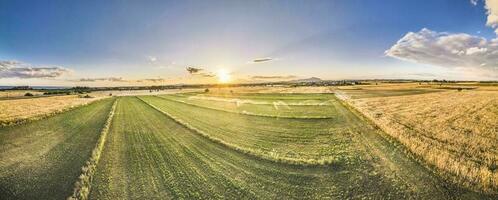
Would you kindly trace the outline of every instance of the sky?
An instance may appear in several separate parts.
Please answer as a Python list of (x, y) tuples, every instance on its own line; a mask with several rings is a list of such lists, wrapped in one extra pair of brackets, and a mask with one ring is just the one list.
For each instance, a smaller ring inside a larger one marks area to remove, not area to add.
[(89, 86), (146, 85), (212, 83), (238, 83), (287, 80), (312, 77), (330, 80), (343, 79), (407, 78), (414, 79), (487, 80), (498, 80), (498, 13), (498, 0), (346, 0), (324, 1), (169, 1), (44, 1), (0, 0), (0, 85)]

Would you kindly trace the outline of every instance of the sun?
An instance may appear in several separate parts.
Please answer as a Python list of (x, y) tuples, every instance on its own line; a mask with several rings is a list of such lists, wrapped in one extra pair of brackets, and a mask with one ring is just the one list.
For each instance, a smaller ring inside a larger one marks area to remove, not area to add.
[(217, 75), (218, 81), (221, 83), (226, 83), (230, 82), (231, 78), (231, 77), (230, 73), (226, 70), (224, 69), (220, 69), (219, 71), (218, 69)]

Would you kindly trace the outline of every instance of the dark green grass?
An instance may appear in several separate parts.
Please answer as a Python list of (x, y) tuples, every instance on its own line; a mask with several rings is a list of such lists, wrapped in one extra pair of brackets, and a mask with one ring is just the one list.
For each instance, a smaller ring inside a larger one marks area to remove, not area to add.
[[(360, 157), (358, 162), (342, 162), (327, 166), (302, 166), (271, 162), (233, 150), (212, 141), (175, 122), (170, 118), (135, 97), (126, 97), (119, 101), (102, 157), (97, 169), (90, 196), (91, 199), (321, 199), (325, 198), (340, 199), (361, 198), (384, 199), (405, 199), (409, 197), (416, 199), (440, 199), (455, 198), (463, 194), (453, 191), (417, 164), (404, 156), (401, 152), (384, 141), (372, 135), (365, 138), (365, 141), (373, 141), (362, 145), (355, 143), (350, 145), (358, 145), (352, 151)], [(380, 148), (376, 145), (387, 145)]]
[(0, 199), (65, 199), (72, 193), (73, 185), (81, 172), (81, 168), (89, 157), (110, 110), (113, 100), (106, 99), (45, 119), (18, 126), (0, 128)]

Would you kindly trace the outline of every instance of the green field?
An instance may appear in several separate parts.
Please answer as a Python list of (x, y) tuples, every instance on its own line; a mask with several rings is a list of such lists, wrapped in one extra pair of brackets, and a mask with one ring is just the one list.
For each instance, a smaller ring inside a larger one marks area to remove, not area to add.
[[(327, 118), (307, 118), (299, 112), (290, 111), (289, 115), (302, 117), (273, 117), (244, 114), (230, 108), (207, 107), (212, 100), (208, 99), (185, 103), (180, 101), (199, 94), (128, 97), (119, 97), (101, 155), (91, 182), (89, 199), (321, 199), (325, 198), (336, 199), (492, 199), (496, 196), (486, 196), (466, 190), (445, 181), (408, 156), (402, 148), (384, 139), (383, 134), (356, 115), (333, 96), (326, 94), (308, 95), (315, 102), (328, 102), (321, 105), (308, 105), (310, 110), (328, 108)], [(102, 129), (109, 115), (114, 99), (107, 99), (45, 119), (22, 125), (0, 129), (0, 199), (65, 199), (71, 195), (75, 183), (98, 140)], [(219, 98), (233, 98), (256, 101), (285, 101), (292, 110), (297, 102), (306, 101), (307, 95), (301, 94), (284, 95), (280, 94), (251, 95), (247, 94), (229, 94)], [(258, 108), (249, 107), (254, 113)]]
[(72, 193), (73, 185), (81, 172), (81, 168), (89, 157), (110, 110), (113, 100), (106, 99), (43, 120), (33, 122), (20, 126), (0, 128), (0, 199), (65, 199)]
[[(317, 94), (313, 95), (293, 94), (274, 94), (270, 95), (266, 94), (260, 97), (246, 94), (240, 96), (230, 95), (210, 95), (194, 93), (187, 93), (189, 94), (165, 95), (160, 96), (163, 98), (201, 107), (249, 115), (285, 118), (332, 118), (337, 111), (335, 110), (339, 102), (337, 102), (332, 94)], [(310, 98), (306, 99), (308, 95)]]
[[(373, 198), (389, 197), (395, 199), (403, 198), (407, 196), (425, 198), (433, 197), (444, 198), (461, 195), (457, 192), (452, 194), (446, 185), (410, 159), (402, 156), (402, 152), (392, 147), (388, 149), (375, 147), (374, 145), (389, 145), (377, 136), (365, 136), (364, 141), (373, 140), (351, 151), (358, 154), (356, 163), (345, 161), (323, 166), (313, 166), (293, 165), (270, 161), (233, 150), (206, 138), (178, 123), (137, 98), (127, 97), (119, 102), (102, 159), (98, 167), (90, 199), (133, 199), (148, 198), (167, 199), (172, 198), (201, 199), (226, 198), (232, 199), (303, 198), (332, 198), (336, 199), (368, 197)], [(165, 101), (156, 97), (141, 97), (153, 101)], [(371, 150), (369, 145), (377, 149)]]
[(234, 113), (194, 106), (153, 96), (145, 96), (141, 99), (197, 129), (215, 140), (221, 141), (233, 148), (243, 150), (259, 156), (275, 160), (282, 160), (290, 162), (313, 163), (343, 160), (354, 162), (358, 156), (351, 143), (357, 142), (352, 140), (354, 132), (364, 128), (364, 123), (333, 98), (329, 100), (337, 102), (331, 107), (330, 119), (308, 119), (274, 118), (247, 115)]

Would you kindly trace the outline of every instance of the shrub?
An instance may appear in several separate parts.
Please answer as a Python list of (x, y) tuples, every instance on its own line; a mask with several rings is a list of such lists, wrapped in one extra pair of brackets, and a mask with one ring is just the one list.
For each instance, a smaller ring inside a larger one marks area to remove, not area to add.
[(28, 92), (27, 94), (26, 92), (24, 96), (35, 96), (33, 94)]

